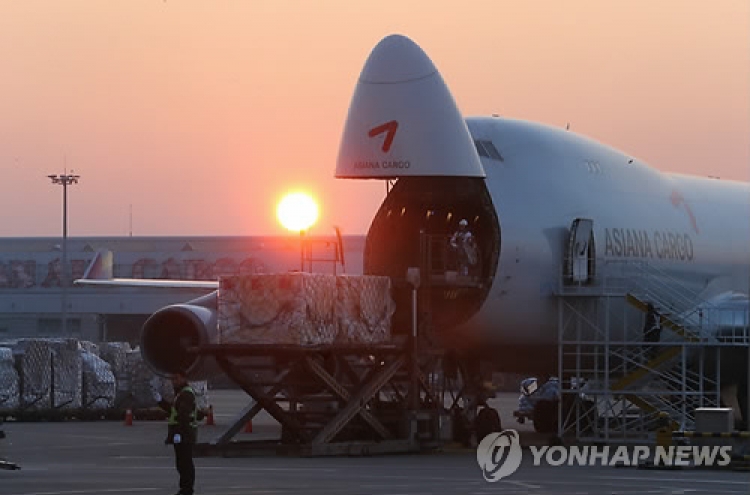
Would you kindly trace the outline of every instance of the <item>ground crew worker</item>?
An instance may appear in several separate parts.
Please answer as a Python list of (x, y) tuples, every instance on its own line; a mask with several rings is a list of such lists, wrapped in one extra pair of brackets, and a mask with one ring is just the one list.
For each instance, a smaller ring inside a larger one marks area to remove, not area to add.
[(475, 241), (471, 233), (468, 229), (468, 223), (466, 219), (462, 219), (459, 223), (459, 229), (453, 235), (450, 240), (450, 245), (457, 257), (459, 273), (462, 276), (468, 276), (470, 268), (475, 266), (477, 262), (477, 253)]
[[(661, 328), (660, 323), (660, 316), (654, 305), (650, 301), (647, 305), (647, 312), (644, 324), (643, 334), (644, 332), (644, 341), (648, 343), (654, 343), (660, 341)], [(657, 346), (647, 346), (645, 348), (647, 357), (650, 359), (656, 356), (658, 350)]]
[(179, 492), (175, 495), (194, 495), (195, 471), (192, 454), (192, 450), (197, 438), (197, 423), (200, 418), (196, 404), (195, 391), (189, 386), (185, 371), (178, 371), (171, 379), (175, 394), (175, 398), (173, 403), (166, 401), (156, 392), (155, 397), (160, 407), (168, 413), (168, 434), (164, 444), (172, 444), (174, 448), (176, 468), (179, 474)]

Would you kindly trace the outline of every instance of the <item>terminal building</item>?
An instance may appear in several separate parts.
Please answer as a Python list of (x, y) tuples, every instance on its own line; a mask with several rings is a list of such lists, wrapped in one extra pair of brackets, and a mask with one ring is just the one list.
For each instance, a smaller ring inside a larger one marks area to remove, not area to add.
[[(255, 273), (274, 273), (303, 270), (324, 273), (340, 273), (361, 274), (365, 236), (324, 237), (270, 236), (249, 236), (245, 237), (72, 237), (67, 239), (67, 255), (70, 277), (67, 287), (63, 287), (62, 264), (62, 240), (58, 238), (0, 238), (0, 319), (0, 341), (29, 337), (72, 337), (93, 341), (122, 341), (137, 344), (141, 326), (149, 315), (163, 306), (187, 301), (206, 294), (205, 290), (188, 289), (83, 287), (74, 285), (72, 281), (82, 277), (97, 251), (111, 250), (114, 259), (113, 275), (117, 278), (216, 280), (221, 276)], [(66, 300), (67, 314), (63, 326), (63, 300)]]

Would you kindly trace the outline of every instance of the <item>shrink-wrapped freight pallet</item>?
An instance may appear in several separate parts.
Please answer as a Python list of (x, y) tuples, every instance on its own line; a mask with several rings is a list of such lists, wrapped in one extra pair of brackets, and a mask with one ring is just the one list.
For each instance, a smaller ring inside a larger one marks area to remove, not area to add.
[(19, 375), (20, 401), (20, 409), (26, 411), (76, 410), (82, 408), (82, 367), (79, 342), (75, 339), (23, 339), (18, 341), (13, 348), (15, 368)]
[(96, 356), (100, 356), (99, 349), (99, 345), (96, 344), (89, 341), (80, 341), (79, 344), (81, 349), (86, 352), (92, 354)]
[(131, 349), (129, 343), (117, 342), (106, 342), (98, 344), (99, 353), (99, 357), (108, 363), (115, 378), (116, 387), (115, 406), (119, 406), (127, 401), (130, 395), (130, 376), (128, 368), (128, 361), (127, 357), (128, 353)]
[(52, 360), (53, 394), (53, 408), (61, 410), (76, 410), (82, 408), (82, 397), (83, 373), (82, 369), (81, 348), (79, 341), (75, 339), (52, 339), (48, 341), (53, 352)]
[(206, 381), (190, 381), (189, 384), (195, 393), (196, 403), (197, 408), (204, 411), (208, 410), (209, 405), (208, 382)]
[(153, 383), (156, 381), (162, 381), (161, 377), (155, 377), (154, 374), (143, 359), (139, 349), (127, 351), (127, 367), (129, 372), (130, 394), (131, 401), (130, 406), (137, 409), (144, 408), (151, 408), (156, 406), (154, 395)]
[(83, 371), (83, 407), (88, 410), (103, 411), (111, 409), (115, 407), (115, 401), (117, 390), (116, 380), (109, 364), (96, 355), (90, 352), (82, 351), (81, 356)]
[(391, 283), (388, 277), (340, 275), (336, 277), (337, 287), (336, 311), (338, 327), (337, 342), (367, 344), (388, 342), (390, 338), (391, 319), (395, 309), (395, 305), (391, 297)]
[(12, 349), (3, 347), (0, 347), (0, 411), (11, 411), (17, 409), (20, 403), (19, 378), (14, 365), (14, 361)]
[(52, 409), (52, 363), (53, 351), (49, 341), (38, 339), (22, 339), (17, 342), (13, 349), (14, 359), (19, 377), (21, 402), (20, 406), (21, 410), (36, 411), (48, 411)]
[[(210, 404), (208, 390), (208, 381), (189, 381), (189, 384), (195, 394), (196, 403), (196, 407), (201, 410), (207, 410)], [(175, 393), (174, 389), (170, 381), (158, 376), (154, 376), (151, 381), (151, 390), (159, 393), (163, 399), (172, 402), (174, 401)]]
[[(75, 339), (46, 339), (42, 338), (0, 342), (0, 412), (22, 418), (83, 417), (95, 412), (98, 417), (103, 412), (122, 414), (126, 408), (155, 410), (154, 391), (158, 390), (162, 396), (169, 399), (173, 397), (172, 386), (168, 379), (156, 375), (144, 362), (139, 349), (131, 350), (130, 344), (114, 342), (95, 344)], [(196, 394), (196, 401), (199, 408), (204, 409), (208, 407), (207, 381), (190, 382)]]
[(390, 294), (390, 279), (387, 277), (289, 273), (285, 274), (255, 274), (225, 277), (220, 278), (219, 303), (219, 343), (276, 344), (307, 346), (345, 344), (371, 344), (384, 343), (390, 341), (390, 324), (395, 307)]
[[(154, 374), (143, 359), (140, 350), (136, 349), (127, 353), (131, 379), (130, 380), (131, 385), (132, 407), (139, 409), (149, 409), (157, 406), (155, 398), (156, 393), (166, 400), (171, 402), (174, 398), (174, 392), (173, 387), (168, 379)], [(206, 409), (208, 405), (208, 389), (206, 381), (189, 382), (195, 393), (196, 404), (199, 409)]]

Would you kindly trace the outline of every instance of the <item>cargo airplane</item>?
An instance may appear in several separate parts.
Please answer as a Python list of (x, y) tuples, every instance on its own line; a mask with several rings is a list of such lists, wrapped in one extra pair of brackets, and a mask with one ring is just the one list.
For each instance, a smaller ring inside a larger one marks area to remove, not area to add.
[[(385, 37), (371, 52), (357, 82), (342, 136), (335, 174), (340, 179), (376, 179), (393, 181), (393, 185), (373, 219), (365, 242), (364, 273), (391, 276), (396, 309), (392, 331), (410, 327), (410, 287), (405, 281), (408, 268), (424, 266), (420, 236), (450, 236), (461, 219), (467, 219), (479, 253), (470, 284), (448, 291), (445, 284), (431, 286), (431, 323), (441, 345), (467, 362), (484, 362), (490, 370), (557, 374), (558, 338), (558, 299), (567, 287), (595, 289), (610, 266), (618, 265), (624, 278), (649, 269), (650, 276), (695, 295), (706, 308), (731, 307), (733, 319), (714, 324), (713, 333), (747, 331), (750, 266), (750, 183), (663, 173), (632, 156), (565, 129), (497, 116), (464, 118), (435, 65), (417, 44), (402, 35)], [(216, 334), (216, 291), (198, 300), (161, 309), (149, 318), (142, 330), (142, 350), (147, 361), (157, 370), (168, 373), (185, 362), (198, 370), (200, 358), (178, 350), (189, 345), (212, 342)], [(735, 357), (722, 375), (722, 384), (738, 385), (738, 402), (746, 410), (748, 363), (744, 356)], [(81, 283), (112, 285), (142, 284), (172, 286), (175, 281), (92, 280), (108, 273), (94, 270)], [(642, 332), (642, 323), (613, 322), (610, 330), (617, 339)], [(214, 290), (217, 282), (197, 282), (194, 286)], [(666, 294), (654, 304), (665, 307), (670, 296)]]

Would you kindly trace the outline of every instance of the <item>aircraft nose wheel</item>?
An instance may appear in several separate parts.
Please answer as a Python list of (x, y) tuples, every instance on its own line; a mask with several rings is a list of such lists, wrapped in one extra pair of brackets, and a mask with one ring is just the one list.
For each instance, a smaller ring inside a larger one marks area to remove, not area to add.
[(489, 434), (502, 431), (501, 421), (498, 412), (493, 408), (486, 406), (478, 412), (475, 422), (475, 428), (477, 439), (477, 443), (479, 443)]

